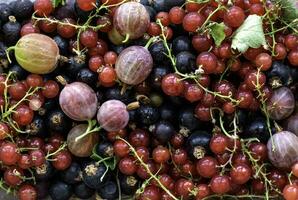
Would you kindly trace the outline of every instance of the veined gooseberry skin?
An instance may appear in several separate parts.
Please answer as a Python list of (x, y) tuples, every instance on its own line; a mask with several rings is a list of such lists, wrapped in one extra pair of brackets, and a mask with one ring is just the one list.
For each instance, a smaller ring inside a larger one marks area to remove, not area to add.
[(41, 74), (46, 74), (51, 72), (57, 67), (57, 63), (59, 58), (59, 49), (55, 41), (49, 37), (45, 35), (36, 33), (31, 33), (20, 38), (15, 47), (14, 46), (16, 60), (20, 64), (22, 68), (32, 73)]
[(149, 51), (145, 48), (141, 46), (132, 46), (123, 50), (119, 55), (116, 62), (115, 67), (116, 72), (119, 79), (126, 84), (131, 85), (136, 85), (144, 81), (149, 75), (152, 69), (153, 65), (153, 60), (151, 55)]
[(267, 104), (267, 109), (269, 113), (269, 117), (274, 120), (281, 120), (285, 119), (291, 115), (295, 109), (295, 98), (292, 92), (289, 88), (285, 87), (281, 87), (273, 91), (273, 93)]
[(93, 148), (97, 144), (98, 140), (98, 134), (96, 133), (89, 134), (79, 140), (76, 140), (76, 138), (82, 134), (87, 130), (88, 126), (87, 124), (81, 124), (72, 128), (68, 134), (67, 139), (67, 146), (69, 151), (74, 155), (78, 157), (87, 157), (91, 156)]
[(141, 3), (135, 2), (129, 2), (122, 4), (116, 11), (113, 19), (113, 23), (121, 35), (128, 37), (128, 39), (136, 39), (142, 37), (145, 32), (146, 32), (149, 26), (150, 22), (150, 17), (146, 9)]
[(294, 163), (298, 161), (298, 147), (297, 149), (298, 142), (298, 138), (294, 133), (287, 131), (282, 131), (273, 135), (269, 140), (267, 144), (268, 154), (269, 159), (272, 164), (276, 167), (283, 169), (290, 169)]
[(94, 91), (91, 87), (84, 83), (80, 82), (74, 82), (66, 85), (61, 92), (59, 98), (59, 103), (62, 110), (67, 116), (74, 120), (79, 121), (87, 121), (91, 119), (95, 116), (97, 110), (98, 102), (97, 97)]
[(125, 128), (128, 123), (129, 119), (129, 114), (128, 112), (125, 104), (118, 100), (110, 100), (105, 102), (104, 102), (99, 109), (97, 115), (97, 120), (101, 127), (107, 131), (109, 132), (118, 131), (124, 128)]

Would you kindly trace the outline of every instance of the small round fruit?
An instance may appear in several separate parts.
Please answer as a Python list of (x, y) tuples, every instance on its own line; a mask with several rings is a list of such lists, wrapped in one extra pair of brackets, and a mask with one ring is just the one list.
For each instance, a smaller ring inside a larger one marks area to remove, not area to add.
[(150, 21), (150, 17), (145, 7), (141, 4), (137, 2), (126, 2), (121, 5), (116, 11), (114, 15), (113, 23), (116, 28), (119, 32), (122, 35), (130, 39), (135, 39), (139, 38), (144, 35), (144, 34), (147, 30), (149, 26)]
[(51, 72), (57, 67), (57, 63), (59, 58), (59, 49), (55, 41), (49, 37), (45, 35), (36, 33), (32, 33), (24, 36), (18, 41), (15, 47), (15, 56), (18, 63), (26, 70), (32, 73), (41, 74), (46, 74)]
[(16, 145), (16, 144), (10, 142), (6, 142), (2, 144), (0, 150), (0, 158), (1, 162), (5, 165), (15, 165), (18, 161), (19, 160), (21, 155), (20, 154), (17, 146)]
[(69, 151), (74, 155), (78, 157), (87, 157), (91, 156), (93, 148), (97, 144), (98, 140), (98, 134), (96, 133), (89, 134), (79, 140), (76, 140), (76, 138), (80, 136), (82, 134), (87, 130), (88, 126), (87, 124), (81, 124), (72, 128), (68, 134), (67, 139), (67, 146)]
[(174, 74), (169, 74), (165, 76), (164, 76), (162, 80), (162, 89), (164, 93), (170, 96), (178, 96), (183, 93), (184, 89), (184, 85), (183, 82), (178, 75)]
[(37, 192), (36, 188), (31, 185), (27, 184), (23, 184), (23, 186), (22, 184), (18, 190), (18, 198), (21, 200), (37, 200)]
[(125, 104), (118, 100), (109, 100), (102, 104), (98, 111), (97, 116), (97, 120), (101, 126), (103, 128), (107, 131), (109, 132), (118, 131), (124, 128), (125, 128), (128, 123), (129, 119), (129, 114), (128, 112)]
[(231, 179), (233, 183), (241, 185), (246, 183), (251, 178), (252, 172), (251, 168), (247, 165), (243, 164), (239, 164), (237, 165), (233, 165), (233, 167), (230, 172)]
[(141, 46), (130, 46), (121, 52), (117, 59), (115, 66), (115, 68), (117, 75), (120, 80), (126, 84), (131, 85), (136, 85), (144, 81), (149, 75), (152, 69), (153, 65), (153, 60), (151, 55), (149, 51), (145, 48)]
[(95, 115), (97, 110), (97, 106), (98, 102), (97, 97), (93, 89), (86, 84), (81, 82), (74, 82), (66, 85), (61, 92), (59, 98), (59, 103), (64, 113), (69, 117), (74, 120), (81, 121), (86, 121), (92, 119)]
[(228, 176), (224, 175), (217, 175), (212, 178), (210, 183), (210, 187), (213, 192), (217, 194), (223, 194), (228, 193), (231, 189), (231, 185), (230, 178)]

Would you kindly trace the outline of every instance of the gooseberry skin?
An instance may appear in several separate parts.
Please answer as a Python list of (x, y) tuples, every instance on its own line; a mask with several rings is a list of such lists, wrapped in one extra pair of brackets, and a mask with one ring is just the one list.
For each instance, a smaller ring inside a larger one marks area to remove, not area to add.
[(123, 4), (116, 10), (116, 11), (114, 15), (113, 23), (121, 35), (130, 37), (128, 38), (131, 39), (136, 39), (142, 37), (147, 30), (149, 26), (150, 22), (150, 17), (146, 9), (142, 4), (135, 2), (128, 2)]
[(267, 144), (268, 154), (269, 159), (274, 166), (278, 168), (285, 169), (290, 169), (294, 163), (295, 164), (298, 160), (298, 151), (297, 147), (298, 141), (298, 137), (294, 134), (290, 132), (286, 131), (282, 131), (273, 135), (269, 140)]
[(124, 128), (125, 128), (128, 123), (129, 119), (129, 114), (126, 108), (125, 104), (118, 100), (110, 100), (105, 102), (104, 102), (99, 109), (97, 115), (97, 120), (99, 124), (100, 124), (102, 128), (109, 132), (116, 131), (118, 131)]
[(66, 85), (61, 92), (59, 98), (59, 103), (61, 108), (66, 115), (72, 119), (78, 121), (86, 121), (91, 119), (95, 116), (97, 109), (98, 102), (97, 97), (93, 89), (86, 84), (81, 82), (74, 82)]
[(93, 148), (97, 144), (98, 140), (98, 134), (96, 133), (89, 134), (79, 140), (76, 140), (76, 138), (80, 136), (82, 134), (87, 130), (88, 126), (87, 124), (81, 124), (72, 128), (68, 134), (67, 139), (67, 146), (69, 151), (74, 155), (78, 157), (87, 157), (91, 156)]
[(145, 48), (141, 46), (131, 46), (122, 51), (119, 55), (116, 62), (115, 67), (116, 72), (119, 79), (126, 84), (131, 85), (136, 85), (144, 81), (149, 75), (152, 69), (153, 65), (153, 60), (151, 55), (149, 51)]
[(295, 99), (293, 94), (289, 88), (285, 87), (281, 87), (273, 91), (273, 93), (267, 104), (267, 109), (269, 113), (269, 117), (274, 120), (281, 120), (285, 119), (291, 115), (295, 109)]
[(36, 33), (32, 33), (22, 37), (17, 43), (15, 47), (15, 56), (18, 63), (26, 70), (32, 73), (39, 74), (46, 74), (51, 72), (57, 67), (57, 63), (59, 58), (59, 49), (55, 41), (49, 37), (45, 35)]

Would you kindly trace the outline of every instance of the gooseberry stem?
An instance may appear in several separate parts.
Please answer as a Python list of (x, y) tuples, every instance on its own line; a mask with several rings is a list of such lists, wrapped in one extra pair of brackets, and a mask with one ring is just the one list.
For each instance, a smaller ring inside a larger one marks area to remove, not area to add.
[(84, 133), (79, 136), (75, 138), (75, 142), (77, 142), (81, 139), (92, 133), (97, 132), (102, 129), (100, 128), (102, 127), (95, 126), (97, 127), (93, 127), (96, 125), (96, 121), (91, 119), (89, 120), (88, 121), (88, 125), (87, 129)]

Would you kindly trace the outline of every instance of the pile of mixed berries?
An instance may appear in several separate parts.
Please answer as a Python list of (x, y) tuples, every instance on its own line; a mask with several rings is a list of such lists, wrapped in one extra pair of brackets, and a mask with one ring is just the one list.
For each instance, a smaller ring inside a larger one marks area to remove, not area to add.
[(295, 0), (75, 0), (16, 0), (10, 3), (0, 3), (0, 189), (23, 200), (51, 199), (55, 200), (82, 199), (131, 200), (162, 200), (273, 199), (298, 200), (298, 26), (298, 6)]

